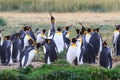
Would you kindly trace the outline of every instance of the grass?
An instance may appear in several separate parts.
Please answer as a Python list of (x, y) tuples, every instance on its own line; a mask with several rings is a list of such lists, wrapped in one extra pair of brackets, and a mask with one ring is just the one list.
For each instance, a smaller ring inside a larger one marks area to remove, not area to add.
[(101, 12), (107, 12), (120, 11), (120, 6), (119, 8), (120, 2), (119, 0), (0, 0), (0, 11), (14, 11), (16, 10), (22, 12), (73, 12), (86, 11)]

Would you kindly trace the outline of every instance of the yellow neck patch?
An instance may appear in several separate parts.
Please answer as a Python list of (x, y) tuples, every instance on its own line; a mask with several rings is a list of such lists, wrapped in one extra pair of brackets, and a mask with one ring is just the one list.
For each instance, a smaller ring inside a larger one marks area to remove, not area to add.
[(44, 33), (41, 33), (41, 37), (44, 37)]
[(28, 34), (27, 34), (26, 35), (29, 41), (31, 38)]
[(70, 47), (76, 47), (76, 44), (74, 43), (70, 45), (72, 46)]
[(38, 50), (34, 50), (35, 55), (37, 52), (38, 54)]
[(119, 30), (115, 30), (114, 32), (119, 32)]
[(63, 33), (59, 32), (56, 32), (56, 34), (61, 35)]
[(87, 33), (86, 36), (91, 36), (91, 34), (89, 33)]

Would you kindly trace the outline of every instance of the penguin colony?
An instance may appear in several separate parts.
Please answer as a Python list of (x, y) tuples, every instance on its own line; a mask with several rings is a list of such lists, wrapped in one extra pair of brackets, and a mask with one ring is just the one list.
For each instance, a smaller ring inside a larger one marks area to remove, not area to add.
[[(0, 34), (0, 49), (1, 65), (5, 66), (9, 65), (13, 65), (14, 62), (18, 62), (21, 64), (18, 66), (23, 67), (25, 67), (31, 64), (34, 57), (38, 51), (39, 47), (41, 47), (42, 46), (44, 50), (44, 60), (46, 64), (50, 64), (55, 61), (57, 60), (58, 56), (62, 51), (66, 49), (67, 50), (66, 55), (66, 59), (69, 64), (79, 65), (82, 64), (87, 63), (91, 64), (95, 64), (99, 63), (101, 67), (102, 66), (109, 69), (112, 68), (112, 52), (110, 48), (108, 46), (106, 42), (102, 40), (102, 36), (99, 33), (99, 31), (102, 26), (99, 27), (95, 29), (90, 28), (86, 28), (81, 24), (83, 23), (79, 23), (82, 28), (80, 29), (74, 27), (75, 29), (76, 35), (74, 38), (70, 39), (69, 36), (70, 35), (69, 28), (70, 28), (74, 25), (67, 26), (63, 28), (65, 29), (63, 31), (59, 26), (56, 30), (55, 27), (55, 18), (50, 14), (51, 19), (51, 23), (50, 28), (48, 32), (48, 35), (46, 35), (46, 31), (45, 29), (41, 30), (40, 31), (38, 27), (33, 33), (32, 27), (27, 25), (24, 26), (20, 31), (13, 34), (12, 35), (2, 36), (2, 34)], [(113, 41), (114, 51), (117, 57), (118, 56), (120, 55), (120, 36), (119, 32), (120, 28), (120, 25), (116, 25), (116, 29), (114, 32)], [(97, 59), (98, 55), (100, 60), (98, 61)], [(3, 30), (0, 31), (0, 32), (1, 33)]]

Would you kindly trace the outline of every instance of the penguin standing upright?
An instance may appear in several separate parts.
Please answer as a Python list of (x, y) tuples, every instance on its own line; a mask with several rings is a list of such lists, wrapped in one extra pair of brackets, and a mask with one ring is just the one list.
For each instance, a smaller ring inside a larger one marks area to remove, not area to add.
[(109, 69), (112, 68), (112, 51), (111, 50), (107, 45), (106, 41), (104, 41), (102, 45), (102, 47), (103, 45), (102, 50), (100, 54), (100, 65), (104, 67)]
[(13, 64), (12, 55), (13, 45), (10, 39), (10, 36), (5, 36), (4, 39), (2, 46), (1, 60), (1, 64), (4, 65), (12, 65)]
[(76, 49), (77, 56), (77, 60), (78, 64), (83, 64), (83, 53), (82, 48), (83, 44), (82, 40), (82, 36), (79, 36), (79, 38), (77, 38), (77, 43), (76, 41), (77, 47), (77, 51)]
[(72, 38), (71, 42), (72, 42), (68, 48), (67, 52), (67, 56), (66, 57), (67, 61), (69, 64), (73, 64), (77, 65), (78, 64), (77, 60), (78, 62), (77, 57), (77, 49), (76, 40), (77, 42), (76, 38)]
[(86, 42), (90, 43), (89, 42), (90, 38), (92, 34), (91, 33), (91, 28), (88, 28), (87, 31), (85, 38)]
[(49, 39), (45, 39), (45, 46), (44, 44), (46, 51), (44, 58), (45, 62), (45, 63), (50, 64), (52, 63), (50, 62), (53, 62), (57, 60), (57, 56), (58, 52), (57, 47), (54, 41), (55, 40)]
[(70, 43), (69, 36), (70, 34), (69, 29), (71, 25), (66, 27), (65, 27), (63, 31), (62, 30), (63, 36), (63, 37), (65, 44), (65, 46), (67, 49)]
[(55, 34), (53, 36), (53, 40), (54, 40), (58, 50), (58, 53), (62, 52), (64, 49), (65, 45), (62, 32), (61, 33), (61, 28), (59, 26), (57, 29), (57, 33), (56, 31)]
[(16, 33), (15, 38), (12, 42), (13, 42), (13, 49), (12, 53), (13, 61), (16, 62), (20, 61), (20, 58), (22, 50), (22, 40), (21, 42), (19, 33)]
[[(120, 25), (116, 25), (116, 30), (114, 31), (113, 40), (113, 45), (115, 54), (117, 55), (118, 53), (119, 47), (118, 49), (119, 44), (118, 46), (119, 40), (118, 39), (120, 32), (119, 34), (120, 26)], [(118, 42), (117, 43), (117, 41), (118, 41)]]
[(100, 27), (95, 29), (94, 30), (94, 31), (91, 36), (89, 40), (89, 43), (92, 44), (95, 49), (95, 53), (97, 57), (99, 52), (100, 53), (102, 49), (102, 39), (99, 33), (97, 32), (99, 32), (99, 28), (102, 28)]

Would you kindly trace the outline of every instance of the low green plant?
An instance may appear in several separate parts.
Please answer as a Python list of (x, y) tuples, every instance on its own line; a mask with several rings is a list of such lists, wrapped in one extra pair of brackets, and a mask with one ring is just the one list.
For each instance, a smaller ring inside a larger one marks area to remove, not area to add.
[(0, 26), (5, 26), (7, 24), (5, 20), (6, 19), (4, 19), (0, 17)]

